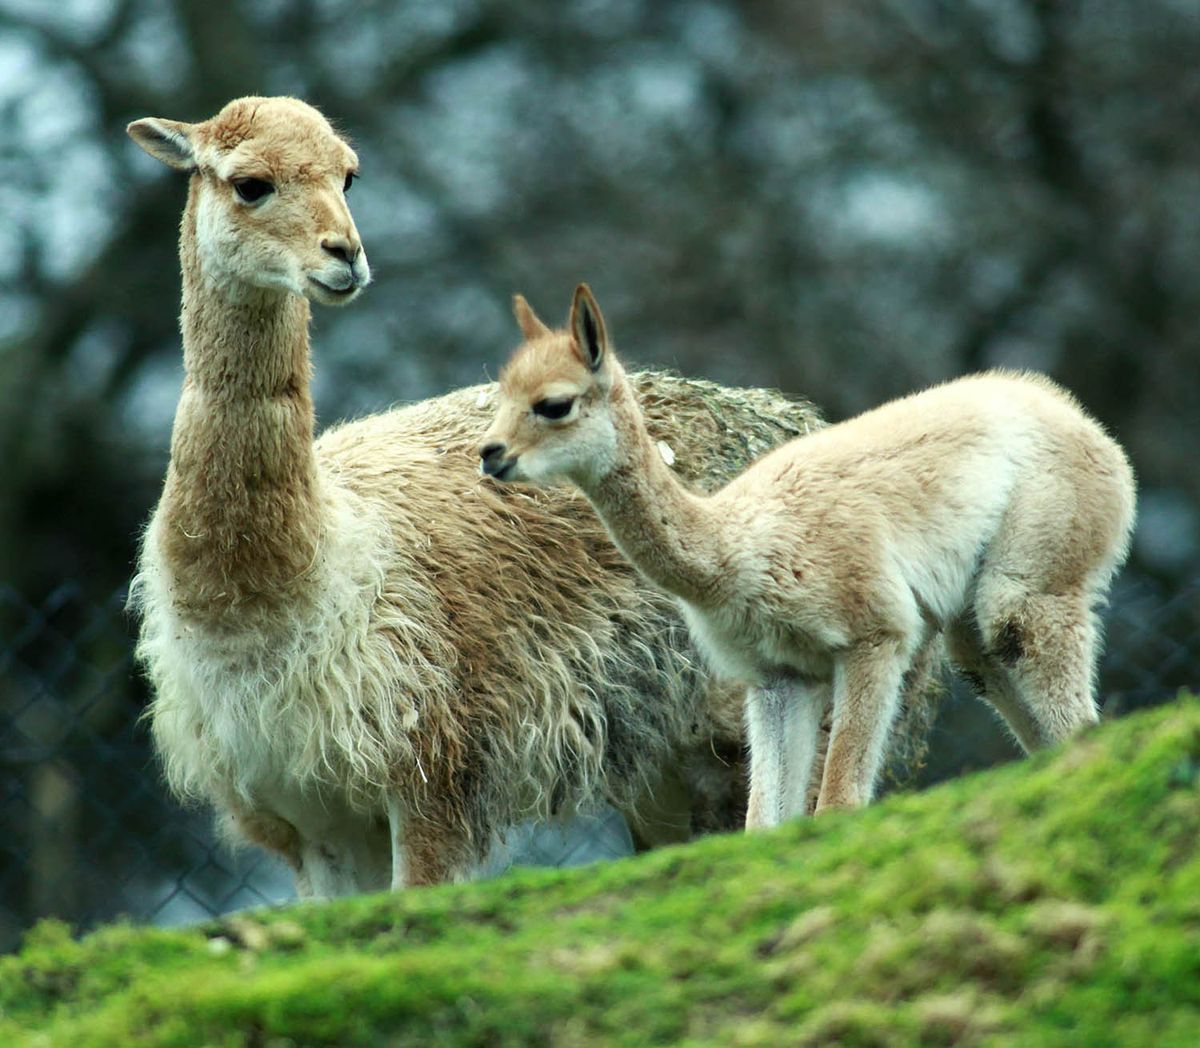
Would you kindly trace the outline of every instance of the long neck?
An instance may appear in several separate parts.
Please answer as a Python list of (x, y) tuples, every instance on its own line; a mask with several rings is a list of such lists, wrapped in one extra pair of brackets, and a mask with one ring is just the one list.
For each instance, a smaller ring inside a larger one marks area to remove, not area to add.
[(618, 548), (637, 570), (666, 591), (689, 602), (703, 604), (713, 598), (721, 581), (721, 526), (707, 499), (689, 492), (671, 472), (647, 430), (632, 389), (613, 360), (615, 375), (609, 402), (618, 437), (614, 466), (601, 477), (577, 481), (598, 513)]
[(172, 575), (175, 599), (180, 609), (201, 616), (217, 616), (293, 596), (314, 560), (322, 527), (313, 442), (314, 415), (311, 398), (307, 300), (287, 293), (258, 292), (236, 300), (227, 289), (205, 277), (195, 246), (196, 188), (194, 184), (182, 225), (184, 384), (174, 423), (170, 466), (159, 512), (162, 548)]

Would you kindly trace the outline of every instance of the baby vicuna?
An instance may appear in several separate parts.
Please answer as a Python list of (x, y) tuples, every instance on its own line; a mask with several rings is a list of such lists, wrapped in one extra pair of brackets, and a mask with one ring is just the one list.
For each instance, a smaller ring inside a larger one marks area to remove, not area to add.
[(499, 480), (544, 483), (566, 477), (586, 493), (621, 551), (641, 573), (677, 598), (699, 645), (717, 670), (750, 683), (747, 711), (751, 756), (749, 826), (767, 826), (803, 811), (821, 717), (832, 701), (832, 728), (817, 809), (863, 805), (870, 800), (905, 673), (943, 633), (950, 657), (999, 711), (1027, 750), (1060, 740), (1098, 718), (1092, 695), (1099, 638), (1094, 609), (1125, 556), (1134, 515), (1134, 480), (1123, 450), (1059, 388), (1043, 377), (994, 372), (961, 379), (894, 402), (776, 449), (709, 498), (685, 490), (648, 434), (590, 289), (576, 289), (566, 333), (545, 328), (519, 295), (514, 307), (526, 340), (502, 372), (499, 413), (480, 450), (483, 471)]

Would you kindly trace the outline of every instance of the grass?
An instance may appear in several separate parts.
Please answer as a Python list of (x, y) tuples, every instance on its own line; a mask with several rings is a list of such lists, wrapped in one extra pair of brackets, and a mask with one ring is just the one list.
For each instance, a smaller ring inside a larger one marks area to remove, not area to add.
[(519, 871), (493, 882), (239, 915), (183, 931), (113, 925), (76, 942), (64, 925), (47, 921), (32, 931), (19, 954), (0, 960), (0, 1043), (7, 1045), (467, 1045), (684, 1044), (889, 1046), (894, 1045), (1196, 1045), (1200, 1030), (1200, 701), (1184, 700), (1101, 727), (1065, 748), (919, 794), (894, 797), (865, 811), (793, 824), (767, 835), (721, 837), (579, 871)]

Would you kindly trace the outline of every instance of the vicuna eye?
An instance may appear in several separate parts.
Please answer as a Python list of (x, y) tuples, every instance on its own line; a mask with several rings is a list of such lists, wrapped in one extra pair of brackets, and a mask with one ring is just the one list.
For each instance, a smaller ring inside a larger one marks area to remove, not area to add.
[(572, 409), (575, 400), (575, 397), (548, 398), (537, 401), (531, 406), (534, 414), (549, 420), (560, 420), (566, 417)]
[(356, 172), (349, 172), (346, 176), (344, 184), (343, 191), (345, 193), (349, 192), (355, 180), (358, 176)]
[(256, 178), (240, 178), (233, 181), (235, 191), (242, 200), (248, 202), (255, 202), (264, 198), (273, 192), (275, 187), (268, 181)]

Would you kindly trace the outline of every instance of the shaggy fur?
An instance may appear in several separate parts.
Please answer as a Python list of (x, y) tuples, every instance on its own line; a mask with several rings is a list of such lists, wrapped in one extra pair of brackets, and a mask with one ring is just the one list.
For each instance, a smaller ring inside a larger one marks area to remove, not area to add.
[(1092, 696), (1099, 633), (1093, 612), (1126, 554), (1134, 515), (1134, 481), (1124, 453), (1068, 395), (1043, 377), (992, 372), (937, 387), (779, 447), (708, 498), (691, 493), (662, 459), (619, 362), (608, 348), (604, 321), (589, 289), (579, 286), (566, 333), (535, 327), (523, 298), (515, 311), (528, 340), (501, 373), (502, 406), (480, 452), (486, 474), (544, 483), (567, 476), (588, 495), (620, 549), (646, 577), (678, 598), (693, 635), (716, 669), (753, 684), (747, 711), (752, 767), (749, 825), (769, 825), (805, 809), (824, 711), (832, 708), (832, 726), (817, 809), (861, 805), (870, 800), (906, 677), (925, 673), (939, 634), (946, 633), (954, 660), (984, 681), (985, 693), (1027, 749), (1057, 741), (1097, 718)]
[[(472, 448), (494, 410), (495, 386), (479, 387), (333, 429), (313, 441), (307, 298), (334, 305), (350, 300), (369, 278), (365, 257), (342, 193), (357, 160), (320, 114), (297, 100), (248, 98), (199, 125), (153, 119), (134, 122), (129, 132), (151, 155), (191, 175), (181, 233), (185, 374), (163, 494), (145, 533), (132, 600), (142, 617), (139, 655), (156, 693), (148, 712), (157, 749), (175, 793), (216, 806), (234, 836), (272, 849), (292, 863), (301, 895), (326, 895), (467, 877), (505, 828), (526, 817), (565, 813), (607, 797), (622, 806), (643, 844), (734, 826), (744, 811), (740, 685), (715, 681), (702, 670), (672, 603), (628, 569), (584, 499), (569, 490), (498, 489), (478, 478)], [(758, 390), (729, 390), (662, 374), (630, 378), (655, 437), (672, 445), (682, 477), (704, 489), (717, 486), (771, 447), (820, 425), (811, 406)], [(915, 701), (898, 753), (921, 745), (930, 705)], [(271, 193), (246, 202), (236, 188), (246, 178), (269, 182)]]

